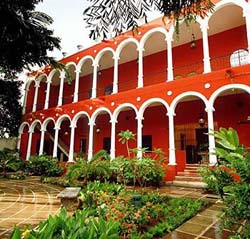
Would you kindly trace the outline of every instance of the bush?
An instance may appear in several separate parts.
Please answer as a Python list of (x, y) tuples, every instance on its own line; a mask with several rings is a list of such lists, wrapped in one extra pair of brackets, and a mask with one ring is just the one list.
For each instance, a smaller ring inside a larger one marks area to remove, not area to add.
[(58, 163), (57, 159), (53, 158), (50, 156), (44, 155), (40, 155), (42, 156), (31, 156), (29, 162), (28, 167), (27, 165), (28, 172), (32, 174), (32, 175), (41, 176), (59, 176), (62, 174), (63, 170), (63, 169)]

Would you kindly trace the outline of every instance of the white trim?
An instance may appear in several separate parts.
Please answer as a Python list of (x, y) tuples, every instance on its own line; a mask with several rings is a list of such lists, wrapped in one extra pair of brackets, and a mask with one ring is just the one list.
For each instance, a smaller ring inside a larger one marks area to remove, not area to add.
[(77, 113), (73, 118), (71, 124), (73, 127), (76, 127), (78, 119), (82, 117), (82, 116), (87, 117), (89, 123), (90, 119), (90, 117), (88, 113), (85, 111), (81, 111)]
[(68, 119), (70, 122), (71, 125), (71, 119), (69, 115), (65, 114), (64, 114), (60, 116), (57, 120), (55, 124), (55, 128), (60, 128), (61, 124), (64, 120), (64, 119)]
[(99, 108), (92, 114), (90, 118), (89, 123), (89, 124), (93, 123), (92, 124), (95, 122), (96, 118), (99, 114), (99, 113), (104, 112), (108, 113), (110, 117), (110, 119), (112, 119), (112, 115), (111, 111), (107, 108), (106, 107), (102, 107), (100, 108)]
[(110, 47), (105, 47), (107, 48), (104, 48), (99, 52), (98, 53), (96, 56), (94, 61), (98, 64), (100, 60), (105, 53), (106, 52), (111, 51), (109, 52), (113, 53), (113, 57), (115, 54), (115, 53), (114, 49)]
[(119, 105), (114, 111), (112, 116), (112, 120), (117, 121), (118, 116), (122, 109), (125, 108), (131, 108), (135, 111), (136, 115), (136, 119), (138, 116), (138, 110), (136, 106), (130, 103), (126, 103)]
[(78, 69), (81, 69), (83, 65), (84, 65), (87, 60), (91, 60), (93, 65), (94, 59), (92, 56), (88, 55), (86, 56), (85, 56), (82, 58), (81, 59), (78, 63), (77, 66)]
[(52, 121), (54, 124), (55, 126), (55, 120), (51, 117), (49, 117), (45, 119), (42, 124), (41, 129), (42, 130), (47, 130), (47, 126), (50, 121)]
[(41, 128), (42, 126), (42, 124), (40, 120), (35, 120), (35, 122), (34, 120), (30, 126), (30, 130), (33, 131), (34, 131), (35, 127), (37, 124), (38, 123), (39, 123)]
[(139, 42), (134, 38), (129, 38), (124, 40), (118, 45), (118, 46), (116, 50), (116, 53), (118, 57), (120, 57), (120, 53), (121, 53), (124, 47), (130, 43), (134, 43), (137, 47), (138, 49), (139, 47)]
[(25, 127), (26, 126), (28, 126), (28, 130), (30, 128), (30, 124), (28, 122), (24, 122), (19, 126), (18, 133), (21, 134), (22, 134)]

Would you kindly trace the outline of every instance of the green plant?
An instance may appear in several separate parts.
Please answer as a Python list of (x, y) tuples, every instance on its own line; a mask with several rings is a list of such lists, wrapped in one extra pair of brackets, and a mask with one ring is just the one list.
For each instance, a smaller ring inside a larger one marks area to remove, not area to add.
[(127, 154), (128, 154), (128, 158), (130, 158), (130, 154), (129, 143), (130, 140), (135, 140), (135, 134), (132, 132), (128, 130), (124, 131), (121, 131), (118, 135), (120, 136), (119, 141), (120, 142), (123, 144), (126, 144)]
[(5, 177), (6, 177), (7, 171), (16, 171), (20, 169), (24, 169), (25, 168), (25, 164), (23, 161), (23, 160), (17, 158), (16, 156), (16, 152), (17, 151), (5, 148), (2, 150), (0, 150), (0, 169)]
[(63, 170), (61, 166), (56, 162), (58, 162), (57, 159), (53, 158), (50, 156), (44, 155), (40, 155), (42, 156), (31, 156), (27, 168), (30, 173), (34, 175), (41, 176), (59, 176), (62, 174)]

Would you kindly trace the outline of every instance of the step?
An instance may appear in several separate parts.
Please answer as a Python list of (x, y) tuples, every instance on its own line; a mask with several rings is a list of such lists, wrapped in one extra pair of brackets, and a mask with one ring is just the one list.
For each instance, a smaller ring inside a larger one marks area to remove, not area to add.
[(177, 181), (175, 180), (171, 183), (167, 183), (170, 185), (182, 187), (200, 188), (206, 188), (207, 184), (206, 186), (206, 183), (202, 182), (184, 181)]
[(202, 177), (198, 176), (176, 176), (175, 179), (177, 181), (193, 181), (191, 182), (197, 181), (198, 182), (202, 182)]
[(200, 173), (196, 172), (191, 172), (187, 171), (189, 172), (185, 171), (183, 172), (178, 172), (177, 175), (180, 176), (200, 176)]

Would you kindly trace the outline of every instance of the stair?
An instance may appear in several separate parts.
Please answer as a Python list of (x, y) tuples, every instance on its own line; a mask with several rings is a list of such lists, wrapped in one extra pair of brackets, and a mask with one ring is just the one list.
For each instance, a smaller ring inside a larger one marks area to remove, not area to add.
[(202, 167), (201, 166), (200, 164), (187, 164), (185, 170), (182, 172), (178, 172), (177, 175), (172, 183), (172, 185), (176, 186), (189, 187), (200, 188), (204, 188), (206, 187), (206, 183), (203, 182), (199, 172), (198, 171), (198, 167)]

